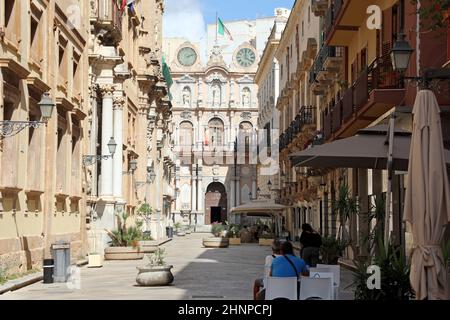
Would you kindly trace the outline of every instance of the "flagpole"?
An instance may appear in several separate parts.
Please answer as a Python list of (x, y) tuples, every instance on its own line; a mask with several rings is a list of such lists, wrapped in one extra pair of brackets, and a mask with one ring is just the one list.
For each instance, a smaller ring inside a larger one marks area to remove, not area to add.
[(216, 39), (215, 41), (217, 46), (218, 42), (218, 12), (216, 12)]

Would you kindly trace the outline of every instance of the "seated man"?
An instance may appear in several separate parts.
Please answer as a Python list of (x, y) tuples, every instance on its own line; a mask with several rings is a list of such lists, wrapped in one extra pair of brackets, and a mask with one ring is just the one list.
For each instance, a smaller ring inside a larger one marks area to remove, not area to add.
[[(280, 252), (282, 255), (273, 259), (270, 274), (271, 277), (295, 277), (300, 278), (301, 275), (305, 276), (309, 276), (309, 272), (305, 262), (301, 259), (295, 256), (293, 251), (293, 247), (290, 242), (286, 241), (281, 243)], [(265, 300), (265, 289), (257, 294), (256, 300)]]
[(300, 278), (301, 275), (305, 276), (309, 276), (309, 272), (307, 267), (305, 261), (295, 256), (293, 251), (293, 247), (290, 241), (286, 241), (281, 244), (281, 256), (274, 259), (272, 263), (271, 272), (270, 276), (275, 277), (295, 277)]
[(281, 245), (279, 241), (275, 239), (272, 245), (272, 250), (273, 254), (272, 255), (268, 255), (265, 259), (264, 276), (264, 278), (260, 278), (256, 280), (255, 279), (253, 291), (254, 300), (259, 300), (261, 294), (261, 290), (265, 287), (264, 279), (270, 276), (270, 274), (272, 263), (275, 258), (280, 257), (280, 251)]

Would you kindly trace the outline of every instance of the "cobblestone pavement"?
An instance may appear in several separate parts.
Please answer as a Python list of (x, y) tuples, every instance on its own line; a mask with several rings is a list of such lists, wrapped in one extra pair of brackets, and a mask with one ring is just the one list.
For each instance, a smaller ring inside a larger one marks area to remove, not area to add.
[[(145, 265), (147, 261), (106, 261), (103, 268), (97, 269), (90, 269), (85, 267), (81, 268), (81, 289), (70, 290), (65, 284), (49, 284), (37, 283), (16, 291), (0, 295), (0, 299), (42, 299), (87, 300), (96, 299), (119, 300), (166, 300), (193, 299), (197, 300), (206, 299), (225, 299), (246, 300), (252, 298), (252, 288), (254, 279), (261, 277), (265, 256), (270, 253), (270, 248), (253, 245), (232, 246), (226, 249), (207, 249), (202, 247), (202, 238), (207, 235), (193, 234), (185, 237), (176, 238), (164, 246), (167, 254), (166, 263), (174, 266), (173, 273), (175, 277), (174, 284), (168, 287), (148, 288), (137, 286), (135, 280), (137, 273), (136, 267)], [(351, 273), (342, 270), (342, 289), (346, 287), (351, 281)], [(348, 292), (341, 292), (341, 299), (351, 299), (352, 293)]]

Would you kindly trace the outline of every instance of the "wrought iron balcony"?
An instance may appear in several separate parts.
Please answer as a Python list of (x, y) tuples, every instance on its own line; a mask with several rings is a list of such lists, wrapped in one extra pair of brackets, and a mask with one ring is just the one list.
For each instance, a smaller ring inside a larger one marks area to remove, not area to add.
[(328, 46), (324, 45), (320, 50), (314, 62), (312, 69), (310, 73), (310, 83), (312, 87), (313, 91), (316, 95), (322, 95), (328, 86), (329, 87), (337, 77), (342, 70), (344, 55), (344, 48), (338, 47)]
[[(399, 104), (403, 98), (404, 94), (403, 85), (399, 74), (393, 70), (389, 56), (385, 56), (376, 59), (374, 62), (361, 72), (356, 80), (350, 88), (339, 93), (335, 100), (331, 101), (327, 112), (322, 112), (324, 133), (325, 140), (329, 140), (334, 134), (334, 138), (338, 138), (343, 132), (350, 130), (346, 135), (348, 135), (360, 128), (357, 127), (364, 127), (364, 123), (368, 124), (373, 120), (385, 113), (394, 106)], [(359, 124), (351, 127), (356, 122)]]
[(324, 22), (325, 26), (324, 26), (326, 37), (328, 37), (331, 33), (332, 35), (332, 30), (335, 26), (338, 17), (340, 13), (342, 8), (343, 8), (344, 0), (332, 0), (331, 4), (325, 14)]

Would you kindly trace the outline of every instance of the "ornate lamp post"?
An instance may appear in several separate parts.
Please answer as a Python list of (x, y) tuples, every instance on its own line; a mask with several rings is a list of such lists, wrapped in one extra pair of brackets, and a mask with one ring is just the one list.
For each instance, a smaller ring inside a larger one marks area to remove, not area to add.
[(117, 147), (117, 145), (113, 137), (112, 137), (108, 143), (108, 147), (110, 154), (111, 155), (84, 155), (83, 158), (83, 166), (85, 167), (90, 166), (101, 160), (106, 160), (110, 158), (113, 158)]
[(0, 139), (16, 135), (28, 127), (37, 129), (39, 126), (46, 125), (52, 115), (53, 110), (55, 106), (48, 92), (47, 92), (42, 95), (41, 101), (38, 104), (40, 108), (42, 119), (42, 121), (14, 121), (10, 120), (0, 121)]
[[(147, 166), (147, 180), (144, 182), (135, 182), (135, 188), (138, 189), (144, 186), (145, 185), (153, 184), (155, 180), (156, 176), (156, 174), (154, 171), (154, 170), (153, 166), (149, 166), (148, 168)], [(137, 167), (137, 162), (136, 164), (136, 169)], [(130, 164), (131, 166), (131, 161)], [(134, 167), (134, 164), (133, 165)]]

